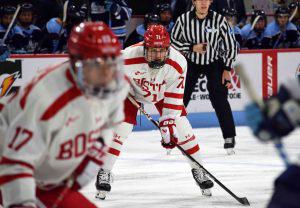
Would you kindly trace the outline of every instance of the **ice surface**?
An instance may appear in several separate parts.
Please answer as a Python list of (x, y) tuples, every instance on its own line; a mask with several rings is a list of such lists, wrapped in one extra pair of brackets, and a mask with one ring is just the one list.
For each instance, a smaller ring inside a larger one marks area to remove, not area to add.
[[(166, 155), (166, 151), (160, 145), (160, 133), (156, 131), (133, 132), (125, 143), (121, 155), (115, 165), (114, 170), (114, 182), (112, 185), (112, 190), (105, 201), (100, 201), (94, 198), (95, 193), (94, 182), (92, 183), (83, 190), (84, 195), (100, 207), (105, 208), (149, 208), (224, 208), (228, 207), (232, 208), (243, 207), (232, 197), (216, 184), (212, 191), (213, 196), (209, 198), (202, 196), (199, 187), (195, 184), (190, 171), (190, 167), (184, 158), (178, 150), (173, 150), (171, 155)], [(221, 136), (221, 132), (219, 128), (209, 128), (195, 129), (195, 133), (199, 139), (200, 147), (203, 157), (204, 166), (225, 185), (240, 197), (247, 197), (251, 205), (250, 207), (257, 208), (265, 207), (271, 195), (273, 187), (273, 181), (284, 169), (284, 165), (278, 156), (272, 144), (263, 145), (254, 138), (247, 127), (237, 127), (237, 139), (236, 154), (231, 156), (226, 155), (223, 146), (223, 140)], [(295, 159), (300, 150), (300, 131), (298, 130), (285, 139), (286, 147), (292, 159)]]

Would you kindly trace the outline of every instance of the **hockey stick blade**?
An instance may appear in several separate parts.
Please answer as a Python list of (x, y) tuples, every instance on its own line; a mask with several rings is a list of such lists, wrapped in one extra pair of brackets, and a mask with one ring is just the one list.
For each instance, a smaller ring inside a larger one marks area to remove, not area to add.
[(182, 147), (178, 145), (175, 146), (187, 157), (193, 162), (195, 163), (207, 173), (210, 177), (212, 179), (222, 188), (234, 198), (240, 203), (244, 205), (250, 206), (250, 204), (247, 198), (245, 197), (239, 197), (235, 194), (229, 189), (213, 175), (197, 161), (190, 155), (186, 153)]
[(236, 199), (242, 204), (248, 206), (250, 206), (250, 204), (247, 198), (245, 197), (241, 198)]
[[(197, 161), (190, 155), (186, 153), (184, 149), (180, 146), (177, 144), (176, 143), (176, 147), (181, 151), (183, 155), (203, 169), (212, 179), (228, 193), (239, 202), (244, 205), (248, 205), (249, 206), (250, 204), (247, 198), (245, 197), (239, 197), (236, 195), (224, 185), (207, 170)], [(150, 114), (147, 113), (131, 95), (130, 94), (127, 98), (131, 101), (133, 105), (137, 107), (147, 118), (147, 119), (155, 125), (158, 129), (160, 128), (157, 122), (152, 118)]]

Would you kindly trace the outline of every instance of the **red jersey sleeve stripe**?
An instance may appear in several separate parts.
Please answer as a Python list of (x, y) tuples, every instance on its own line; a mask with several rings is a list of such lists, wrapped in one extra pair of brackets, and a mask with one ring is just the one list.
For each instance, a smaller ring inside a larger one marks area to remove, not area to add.
[(75, 86), (73, 87), (72, 87), (61, 95), (60, 97), (53, 102), (43, 114), (41, 117), (41, 120), (48, 120), (54, 116), (64, 107), (70, 102), (79, 96), (83, 95), (82, 94), (80, 90)]
[(10, 159), (6, 157), (2, 157), (0, 163), (0, 165), (20, 165), (28, 168), (32, 170), (34, 170), (34, 167), (32, 165), (22, 161), (11, 159)]
[(120, 155), (120, 151), (116, 149), (112, 148), (109, 148), (108, 153), (112, 154), (116, 156), (119, 156)]
[(5, 105), (0, 103), (0, 112), (3, 110), (4, 106)]
[(171, 109), (176, 110), (183, 110), (183, 106), (181, 105), (176, 105), (172, 104), (164, 103), (164, 106), (162, 107)]
[(125, 65), (129, 65), (140, 64), (147, 63), (146, 59), (143, 57), (135, 57), (137, 58), (133, 58), (125, 59), (124, 62)]
[(6, 175), (0, 176), (0, 186), (4, 184), (12, 181), (17, 179), (24, 178), (33, 177), (33, 175), (31, 174), (25, 173), (22, 173), (18, 174)]
[(173, 60), (168, 58), (166, 61), (166, 65), (167, 64), (173, 67), (178, 73), (182, 74), (183, 73), (183, 69), (182, 68), (177, 62)]
[(166, 92), (164, 93), (165, 97), (173, 98), (182, 99), (183, 99), (184, 95), (185, 94), (181, 94), (175, 93)]

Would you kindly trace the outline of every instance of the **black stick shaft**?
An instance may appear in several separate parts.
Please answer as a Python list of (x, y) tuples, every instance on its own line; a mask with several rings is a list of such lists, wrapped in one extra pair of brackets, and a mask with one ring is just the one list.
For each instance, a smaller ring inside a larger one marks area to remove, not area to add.
[[(177, 144), (176, 145), (176, 146), (182, 153), (184, 155), (190, 159), (191, 161), (195, 163), (207, 173), (212, 179), (228, 193), (233, 197), (239, 202), (244, 205), (250, 205), (250, 204), (245, 196), (241, 198), (236, 195), (222, 183), (213, 175), (197, 161), (190, 155), (187, 153), (185, 151), (182, 147)], [(148, 120), (152, 122), (158, 129), (160, 128), (158, 122), (153, 119), (150, 114), (149, 114), (139, 105), (135, 99), (130, 96), (128, 96), (128, 98), (132, 103), (134, 105), (146, 116)]]

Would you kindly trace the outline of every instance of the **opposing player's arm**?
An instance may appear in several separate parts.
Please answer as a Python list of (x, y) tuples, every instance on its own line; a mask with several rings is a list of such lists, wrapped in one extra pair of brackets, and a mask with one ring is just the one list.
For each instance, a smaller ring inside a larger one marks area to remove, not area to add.
[(22, 111), (11, 121), (6, 133), (5, 137), (3, 153), (0, 164), (0, 182), (4, 206), (5, 207), (16, 204), (21, 204), (29, 202), (35, 203), (35, 189), (36, 187), (34, 177), (34, 170), (46, 149), (46, 144), (41, 131), (42, 127), (38, 117), (38, 111), (34, 105), (32, 105)]

